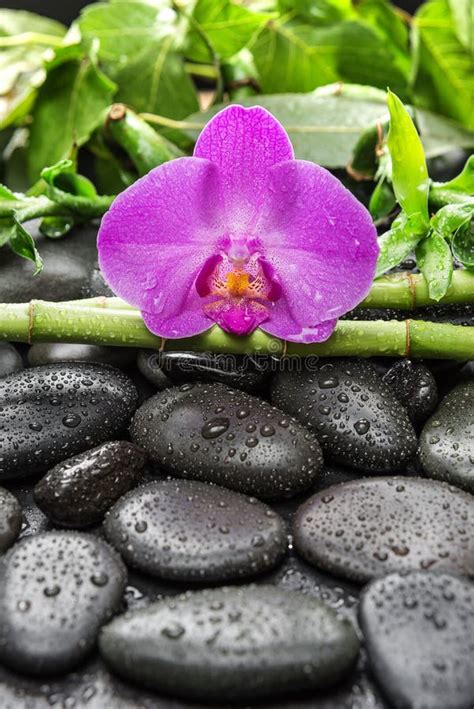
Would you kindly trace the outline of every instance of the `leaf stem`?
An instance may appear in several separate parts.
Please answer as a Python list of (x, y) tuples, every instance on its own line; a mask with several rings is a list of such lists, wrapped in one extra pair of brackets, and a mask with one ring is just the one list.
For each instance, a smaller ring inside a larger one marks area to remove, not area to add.
[(60, 36), (31, 32), (26, 32), (15, 35), (0, 37), (0, 48), (33, 45), (40, 45), (60, 47), (63, 46), (64, 38)]
[(198, 336), (188, 339), (163, 341), (148, 331), (139, 312), (133, 309), (112, 309), (71, 304), (39, 301), (21, 304), (0, 304), (0, 339), (21, 342), (62, 342), (91, 343), (105, 345), (156, 348), (163, 348), (175, 351), (207, 351), (238, 354), (261, 354), (307, 356), (403, 356), (460, 359), (471, 359), (474, 355), (474, 327), (468, 327), (419, 321), (340, 321), (333, 335), (325, 342), (305, 345), (285, 342), (258, 330), (248, 337), (236, 337), (225, 332), (217, 326)]

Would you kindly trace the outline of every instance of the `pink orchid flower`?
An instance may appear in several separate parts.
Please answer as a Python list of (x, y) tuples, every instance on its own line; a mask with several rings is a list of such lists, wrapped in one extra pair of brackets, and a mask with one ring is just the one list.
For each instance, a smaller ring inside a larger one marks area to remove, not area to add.
[(197, 141), (193, 157), (183, 157), (158, 166), (118, 196), (103, 219), (98, 237), (99, 263), (105, 279), (116, 294), (140, 310), (148, 330), (164, 338), (182, 338), (199, 334), (217, 323), (223, 330), (238, 335), (247, 335), (258, 327), (273, 336), (299, 343), (323, 341), (331, 335), (339, 317), (357, 305), (369, 291), (374, 275), (378, 250), (376, 232), (368, 212), (340, 182), (325, 169), (309, 161), (295, 160), (291, 143), (282, 125), (262, 107), (244, 108), (234, 104), (218, 113), (204, 128)]

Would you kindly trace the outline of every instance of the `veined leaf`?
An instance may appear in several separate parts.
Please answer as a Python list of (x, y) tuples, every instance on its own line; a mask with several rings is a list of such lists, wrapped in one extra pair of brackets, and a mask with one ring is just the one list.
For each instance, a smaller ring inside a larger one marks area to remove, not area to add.
[(430, 0), (422, 5), (413, 22), (415, 54), (417, 68), (415, 86), (417, 98), (422, 105), (456, 119), (470, 129), (474, 129), (474, 76), (472, 56), (460, 42), (455, 32), (453, 19), (449, 10), (448, 0)]
[(171, 35), (165, 39), (151, 43), (137, 56), (135, 60), (128, 63), (115, 77), (118, 87), (117, 100), (133, 107), (136, 111), (156, 113), (173, 118), (181, 118), (198, 109), (198, 105), (195, 88), (189, 76), (185, 70), (183, 59), (174, 49), (174, 39)]
[(100, 2), (92, 4), (86, 7), (81, 14), (78, 23), (81, 34), (85, 43), (90, 46), (95, 42), (99, 41), (98, 55), (101, 61), (106, 63), (108, 73), (114, 78), (116, 73), (133, 60), (150, 44), (169, 35), (172, 29), (176, 15), (166, 7), (161, 12), (159, 7), (142, 2), (125, 1), (113, 3)]
[(474, 54), (474, 4), (473, 0), (448, 0), (450, 9), (454, 20), (454, 26), (458, 39), (471, 54)]
[(474, 222), (472, 218), (471, 220), (457, 231), (454, 236), (451, 245), (454, 257), (466, 268), (474, 269)]
[(88, 59), (73, 61), (62, 64), (53, 69), (41, 89), (34, 109), (28, 155), (30, 179), (34, 183), (43, 168), (70, 156), (73, 146), (81, 146), (88, 140), (92, 132), (101, 123), (103, 111), (111, 103), (116, 86)]
[(259, 73), (261, 85), (265, 93), (292, 91), (307, 92), (319, 86), (340, 80), (384, 88), (388, 85), (405, 97), (407, 96), (407, 76), (398, 66), (395, 53), (386, 40), (380, 36), (365, 22), (351, 20), (317, 27), (292, 13), (267, 24), (250, 47)]
[[(310, 160), (331, 168), (345, 168), (351, 159), (353, 150), (361, 134), (371, 125), (387, 121), (386, 93), (371, 87), (350, 85), (333, 85), (319, 88), (308, 94), (285, 94), (263, 95), (241, 99), (240, 103), (246, 106), (260, 105), (268, 109), (285, 127), (291, 138), (297, 158)], [(451, 121), (422, 110), (416, 110), (416, 115), (427, 157), (434, 157), (454, 148), (474, 146), (474, 135)], [(224, 106), (220, 104), (207, 111), (193, 114), (188, 117), (183, 126), (190, 137), (195, 139), (208, 120)]]
[(37, 249), (33, 238), (24, 228), (14, 215), (10, 217), (4, 217), (0, 218), (0, 245), (8, 243), (13, 251), (21, 257), (31, 261), (35, 264), (35, 269), (34, 276), (42, 270), (43, 262), (41, 257)]
[(392, 163), (392, 183), (397, 200), (409, 218), (418, 213), (424, 222), (428, 224), (428, 202), (429, 180), (423, 145), (413, 122), (407, 110), (397, 96), (389, 90), (387, 97), (387, 102), (390, 113), (390, 126), (387, 141)]
[(416, 249), (416, 261), (427, 282), (430, 298), (439, 301), (446, 293), (449, 287), (451, 281), (453, 269), (453, 262), (451, 250), (445, 239), (438, 232), (434, 231), (419, 243)]
[(206, 62), (212, 62), (213, 58), (210, 54), (209, 48), (203, 39), (204, 35), (217, 56), (222, 59), (230, 58), (246, 46), (253, 36), (272, 15), (252, 11), (229, 0), (198, 0), (192, 13), (185, 51), (187, 57), (195, 61)]

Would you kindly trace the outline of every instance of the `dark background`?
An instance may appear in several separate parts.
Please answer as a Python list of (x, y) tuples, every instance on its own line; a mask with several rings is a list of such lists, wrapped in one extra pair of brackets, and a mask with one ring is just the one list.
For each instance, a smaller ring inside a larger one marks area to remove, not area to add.
[[(91, 2), (93, 0), (2, 0), (0, 4), (2, 8), (21, 9), (31, 11), (54, 18), (68, 24), (78, 16), (80, 9)], [(395, 4), (404, 9), (413, 12), (421, 4), (421, 0), (397, 0)]]

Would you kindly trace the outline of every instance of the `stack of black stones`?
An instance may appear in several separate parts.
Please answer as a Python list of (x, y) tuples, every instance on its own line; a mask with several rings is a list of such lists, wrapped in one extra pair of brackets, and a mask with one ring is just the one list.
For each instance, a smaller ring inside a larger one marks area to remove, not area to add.
[[(398, 360), (230, 358), (207, 354), (165, 353), (83, 345), (36, 344), (30, 347), (0, 346), (0, 708), (180, 709), (215, 706), (335, 709), (472, 709), (474, 702), (474, 539), (474, 380), (472, 363)], [(76, 236), (55, 245), (44, 272), (26, 296), (62, 299), (100, 293), (103, 286), (87, 250), (88, 236), (80, 233), (82, 262), (74, 252)], [(26, 299), (19, 291), (22, 262), (6, 263), (0, 289), (0, 301)], [(430, 317), (472, 319), (472, 313), (435, 310)], [(53, 270), (60, 250), (65, 250), (61, 272)]]

